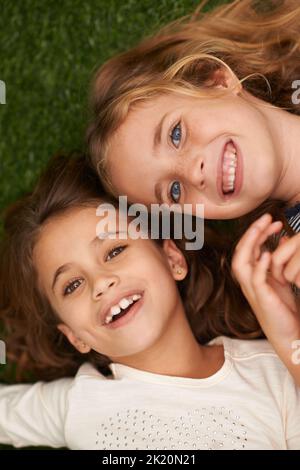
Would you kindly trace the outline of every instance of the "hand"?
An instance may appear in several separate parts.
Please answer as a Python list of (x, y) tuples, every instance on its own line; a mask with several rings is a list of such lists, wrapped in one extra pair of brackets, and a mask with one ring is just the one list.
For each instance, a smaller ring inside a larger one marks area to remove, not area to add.
[(273, 252), (272, 257), (271, 269), (272, 275), (276, 280), (284, 285), (286, 281), (294, 284), (300, 289), (300, 233), (290, 238), (286, 238), (284, 243), (281, 243), (279, 247)]
[[(269, 236), (279, 232), (282, 228), (282, 223), (278, 221), (272, 223), (272, 218), (269, 214), (265, 215), (253, 223), (242, 237), (237, 246), (233, 257), (232, 266), (233, 273), (240, 285), (243, 292), (254, 312), (266, 336), (276, 350), (284, 345), (289, 348), (292, 341), (300, 338), (300, 314), (298, 310), (297, 303), (289, 282), (282, 274), (284, 268), (282, 264), (286, 259), (288, 250), (282, 250), (291, 240), (282, 239), (278, 248), (272, 253), (267, 252), (261, 253), (263, 244)], [(273, 256), (276, 252), (275, 264), (273, 262)]]

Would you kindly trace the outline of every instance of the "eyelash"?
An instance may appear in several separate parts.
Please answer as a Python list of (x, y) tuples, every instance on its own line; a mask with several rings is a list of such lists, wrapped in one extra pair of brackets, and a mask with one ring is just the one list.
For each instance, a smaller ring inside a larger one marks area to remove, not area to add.
[(69, 290), (67, 289), (72, 289), (74, 285), (75, 284), (80, 281), (80, 286), (83, 281), (83, 279), (76, 279), (68, 283), (66, 287), (64, 288), (63, 292), (63, 296), (67, 296), (72, 294), (77, 288), (75, 288), (70, 292), (66, 292)]
[[(72, 294), (77, 288), (76, 288), (70, 292), (67, 292), (67, 290), (73, 287), (77, 282), (81, 281), (80, 284), (80, 286), (83, 281), (83, 279), (78, 278), (68, 283), (66, 287), (64, 288), (63, 292), (63, 296), (67, 296)], [(121, 250), (122, 253), (127, 246), (128, 245), (119, 245), (115, 247), (112, 247), (114, 248), (108, 250), (105, 255), (105, 260), (107, 259), (108, 255), (121, 248), (122, 248), (122, 252)]]
[(125, 248), (126, 250), (127, 245), (119, 245), (117, 246), (112, 248), (107, 251), (105, 255), (105, 258), (106, 260), (107, 256), (116, 250), (118, 250), (120, 248), (124, 249), (120, 252), (123, 252), (124, 250)]
[[(174, 131), (178, 128), (180, 129), (180, 142), (181, 144), (182, 134), (181, 120), (177, 122), (177, 124), (171, 129), (170, 136), (171, 142), (178, 150), (179, 146), (176, 146), (172, 141), (172, 136)], [(177, 182), (177, 183), (181, 184), (177, 181), (173, 181), (170, 186), (170, 188), (168, 192), (168, 198), (170, 203), (177, 203), (180, 201), (175, 201), (171, 194), (173, 184)], [(181, 186), (179, 187), (181, 188)], [(181, 193), (181, 189), (180, 190)], [(179, 198), (180, 200), (180, 197)]]
[(172, 137), (173, 133), (175, 130), (175, 129), (179, 128), (180, 130), (180, 141), (181, 143), (182, 135), (181, 121), (179, 121), (171, 130), (169, 137), (170, 137), (172, 145), (174, 145), (178, 150), (179, 146), (176, 146), (172, 141)]
[[(174, 203), (179, 203), (181, 195), (181, 183), (180, 185), (179, 181), (173, 181), (170, 186), (170, 189), (168, 191), (168, 196), (169, 202), (173, 204)], [(178, 183), (180, 187), (180, 195), (178, 200), (176, 202), (172, 196), (171, 191), (172, 193), (172, 186), (176, 183)]]

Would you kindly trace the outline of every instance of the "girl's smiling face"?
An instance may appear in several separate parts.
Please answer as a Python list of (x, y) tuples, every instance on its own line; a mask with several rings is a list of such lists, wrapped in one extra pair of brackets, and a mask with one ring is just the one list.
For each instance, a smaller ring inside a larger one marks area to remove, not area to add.
[[(45, 224), (34, 248), (33, 259), (37, 271), (39, 286), (46, 296), (62, 322), (59, 327), (73, 345), (83, 353), (93, 349), (111, 358), (123, 357), (144, 351), (160, 339), (168, 329), (171, 322), (185, 315), (175, 281), (185, 278), (187, 268), (183, 255), (170, 240), (165, 240), (163, 248), (153, 241), (146, 239), (101, 239), (96, 236), (96, 227), (100, 220), (95, 207), (75, 208), (51, 219)], [(130, 298), (135, 294), (142, 297), (130, 308), (135, 309), (134, 314), (128, 313), (120, 319), (120, 325), (112, 323), (106, 324), (105, 319), (111, 308), (123, 298)], [(181, 266), (181, 274), (176, 273), (173, 267), (177, 264)]]
[[(278, 152), (263, 103), (243, 90), (239, 93), (228, 90), (227, 95), (219, 98), (204, 99), (172, 94), (162, 95), (148, 102), (136, 105), (129, 113), (126, 119), (112, 137), (107, 157), (109, 174), (113, 185), (119, 194), (126, 194), (131, 202), (141, 202), (147, 205), (153, 203), (182, 204), (192, 204), (195, 213), (195, 204), (204, 204), (205, 218), (214, 219), (225, 219), (237, 217), (247, 213), (257, 207), (272, 195), (280, 174)], [(234, 186), (234, 192), (229, 193), (232, 182)]]

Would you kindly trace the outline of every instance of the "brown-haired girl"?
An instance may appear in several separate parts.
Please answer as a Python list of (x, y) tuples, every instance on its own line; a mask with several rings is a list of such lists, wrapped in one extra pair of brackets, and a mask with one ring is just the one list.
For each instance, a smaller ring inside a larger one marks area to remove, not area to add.
[[(65, 446), (76, 449), (298, 449), (300, 444), (300, 393), (284, 365), (266, 340), (238, 340), (221, 335), (205, 344), (197, 330), (206, 308), (212, 307), (211, 299), (207, 294), (218, 280), (216, 258), (203, 256), (203, 264), (190, 262), (172, 240), (154, 241), (148, 238), (130, 239), (117, 231), (112, 238), (107, 230), (100, 234), (96, 231), (99, 221), (96, 208), (109, 200), (100, 188), (97, 179), (82, 157), (68, 158), (56, 157), (34, 192), (8, 211), (5, 222), (6, 241), (1, 257), (1, 274), (0, 307), (7, 333), (7, 352), (20, 353), (24, 366), (34, 364), (37, 372), (56, 380), (25, 385), (0, 386), (0, 442), (17, 446), (34, 445)], [(190, 290), (197, 268), (202, 288), (197, 290), (198, 310), (192, 310), (194, 292)], [(209, 312), (220, 330), (226, 331), (222, 309)], [(185, 291), (191, 296), (185, 307), (183, 302)], [(274, 226), (267, 232), (276, 232), (278, 227)], [(75, 374), (73, 378), (57, 378)]]

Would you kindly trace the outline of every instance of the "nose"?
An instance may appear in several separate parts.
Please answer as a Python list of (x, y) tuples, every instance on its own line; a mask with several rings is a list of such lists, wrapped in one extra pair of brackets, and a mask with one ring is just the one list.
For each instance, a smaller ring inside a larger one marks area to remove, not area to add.
[(119, 281), (119, 277), (113, 274), (109, 274), (104, 275), (98, 274), (95, 280), (93, 288), (93, 298), (94, 300), (98, 300), (101, 296), (111, 288), (117, 285)]
[(203, 158), (199, 157), (195, 158), (187, 159), (187, 161), (185, 171), (185, 177), (190, 184), (198, 189), (203, 189), (204, 187), (205, 180), (204, 179), (204, 163)]

